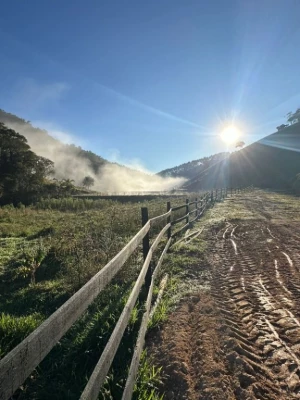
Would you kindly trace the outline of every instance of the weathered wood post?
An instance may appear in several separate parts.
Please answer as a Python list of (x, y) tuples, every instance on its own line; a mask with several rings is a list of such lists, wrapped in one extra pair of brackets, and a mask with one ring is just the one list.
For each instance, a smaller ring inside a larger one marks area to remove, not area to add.
[(196, 219), (198, 219), (198, 199), (196, 196), (195, 200), (196, 204), (195, 202), (196, 215)]
[[(171, 237), (171, 225), (167, 232), (168, 239), (172, 238)], [(167, 203), (167, 212), (169, 212), (171, 208), (171, 204), (169, 200)], [(171, 215), (167, 217), (167, 223), (170, 223), (171, 221)]]
[(187, 214), (186, 219), (186, 224), (190, 223), (189, 222), (189, 199), (186, 199), (186, 216)]
[(214, 199), (213, 190), (211, 192), (211, 203), (213, 203)]
[[(150, 241), (149, 230), (148, 232), (143, 239), (143, 255), (144, 261), (145, 261), (149, 251), (150, 247)], [(148, 214), (148, 209), (147, 207), (143, 207), (141, 208), (142, 222), (142, 226), (143, 226), (147, 223), (149, 219)], [(151, 284), (151, 280), (152, 272), (151, 263), (150, 263), (145, 279), (145, 284), (147, 288), (149, 288)]]
[(201, 196), (200, 201), (201, 212), (200, 215), (202, 214), (203, 210), (203, 196)]

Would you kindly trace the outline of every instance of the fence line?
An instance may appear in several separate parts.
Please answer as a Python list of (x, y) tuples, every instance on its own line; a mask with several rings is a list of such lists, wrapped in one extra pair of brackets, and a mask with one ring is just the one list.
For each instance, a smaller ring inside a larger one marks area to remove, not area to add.
[[(143, 226), (140, 230), (119, 253), (80, 289), (33, 332), (0, 361), (0, 400), (8, 400), (18, 388), (45, 357), (60, 339), (79, 318), (98, 295), (110, 282), (143, 240), (144, 263), (126, 304), (111, 336), (82, 394), (80, 399), (97, 399), (101, 386), (105, 379), (119, 345), (124, 332), (129, 322), (130, 316), (145, 278), (148, 291), (144, 314), (123, 396), (124, 400), (130, 398), (132, 392), (145, 337), (147, 325), (149, 318), (154, 282), (165, 255), (174, 237), (202, 216), (206, 209), (216, 201), (223, 199), (228, 193), (228, 188), (204, 193), (202, 197), (191, 202), (187, 199), (184, 205), (172, 208), (169, 201), (167, 205), (167, 213), (148, 220), (148, 210), (142, 209), (143, 221)], [(166, 232), (168, 237), (167, 243), (152, 274), (150, 264), (154, 252)], [(150, 248), (149, 237), (150, 228), (156, 225), (167, 218), (167, 224), (163, 227)], [(186, 212), (184, 216), (171, 221), (172, 212), (176, 211), (185, 208)], [(183, 220), (187, 222), (180, 228), (172, 234), (172, 227)], [(229, 193), (240, 193), (241, 189), (231, 189)], [(195, 218), (190, 221), (190, 214), (195, 214)], [(193, 210), (189, 208), (195, 206)], [(149, 280), (146, 278), (148, 273)]]
[(46, 320), (34, 331), (0, 361), (0, 400), (7, 400), (12, 395), (50, 351), (54, 346), (83, 313), (92, 302), (114, 277), (137, 247), (148, 232), (150, 228), (150, 220), (130, 241), (118, 254), (89, 281)]
[[(143, 316), (135, 348), (130, 367), (128, 376), (122, 398), (122, 400), (130, 400), (131, 398), (138, 370), (140, 359), (144, 345), (145, 341), (145, 337), (149, 320), (151, 318), (150, 313), (151, 304), (153, 293), (155, 279), (160, 269), (161, 264), (164, 257), (171, 243), (171, 239), (169, 239), (165, 247), (157, 265), (154, 271), (146, 302), (145, 309), (146, 309)], [(157, 302), (151, 311), (155, 312), (159, 299), (157, 299)]]
[(161, 231), (150, 248), (143, 266), (121, 315), (109, 340), (82, 394), (80, 398), (82, 400), (88, 400), (86, 399), (96, 400), (98, 396), (101, 387), (105, 379), (121, 340), (124, 332), (129, 322), (131, 314), (146, 276), (147, 271), (151, 261), (153, 252), (158, 245), (163, 235), (169, 227), (168, 223)]

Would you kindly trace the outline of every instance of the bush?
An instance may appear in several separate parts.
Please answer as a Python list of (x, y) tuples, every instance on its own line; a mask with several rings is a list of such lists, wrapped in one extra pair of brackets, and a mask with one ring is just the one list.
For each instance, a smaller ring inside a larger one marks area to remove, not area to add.
[(22, 252), (16, 260), (12, 260), (11, 264), (13, 267), (11, 271), (12, 280), (17, 280), (21, 279), (28, 280), (30, 279), (30, 283), (35, 284), (36, 280), (36, 270), (40, 267), (41, 263), (46, 256), (48, 251), (47, 247), (41, 238), (37, 243), (28, 243), (24, 242)]

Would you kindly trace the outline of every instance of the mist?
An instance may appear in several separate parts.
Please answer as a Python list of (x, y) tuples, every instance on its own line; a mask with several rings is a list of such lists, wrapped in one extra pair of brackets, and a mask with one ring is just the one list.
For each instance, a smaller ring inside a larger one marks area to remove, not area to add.
[[(90, 160), (81, 156), (80, 153), (81, 149), (73, 145), (68, 145), (52, 137), (47, 131), (36, 128), (26, 123), (15, 123), (4, 121), (7, 126), (26, 137), (32, 150), (37, 154), (53, 161), (55, 170), (54, 177), (58, 179), (70, 179), (74, 181), (75, 185), (81, 186), (83, 179), (87, 176), (93, 177), (95, 183), (91, 189), (101, 192), (132, 192), (169, 191), (181, 186), (186, 180), (183, 178), (164, 178), (149, 172), (143, 169), (143, 171), (134, 169), (137, 163), (133, 162), (133, 168), (129, 165), (124, 166), (116, 163), (106, 162), (96, 172), (92, 167)], [(61, 132), (61, 138), (69, 143), (72, 137)], [(60, 137), (60, 133), (56, 131), (55, 137)]]

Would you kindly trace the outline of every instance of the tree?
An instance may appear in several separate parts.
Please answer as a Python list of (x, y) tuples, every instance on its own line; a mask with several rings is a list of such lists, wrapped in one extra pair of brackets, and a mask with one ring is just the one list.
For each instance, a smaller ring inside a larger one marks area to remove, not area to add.
[(276, 127), (277, 131), (280, 131), (288, 127), (290, 125), (284, 124), (281, 125)]
[(235, 146), (235, 148), (241, 148), (245, 146), (245, 142), (243, 141), (238, 141)]
[(74, 180), (68, 179), (63, 179), (57, 183), (59, 183), (60, 194), (65, 195), (69, 195), (73, 193), (75, 189), (74, 182)]
[(7, 128), (3, 123), (0, 123), (0, 196), (1, 202), (17, 202), (21, 201), (27, 203), (35, 198), (42, 191), (45, 178), (53, 172), (54, 163), (43, 157), (36, 155), (30, 148), (25, 137), (11, 129)]
[(291, 124), (297, 123), (300, 122), (300, 108), (298, 108), (294, 113), (290, 112), (287, 115), (287, 121)]
[(95, 181), (92, 177), (88, 176), (87, 176), (83, 179), (82, 184), (82, 185), (88, 189), (90, 189), (90, 187), (94, 185)]

